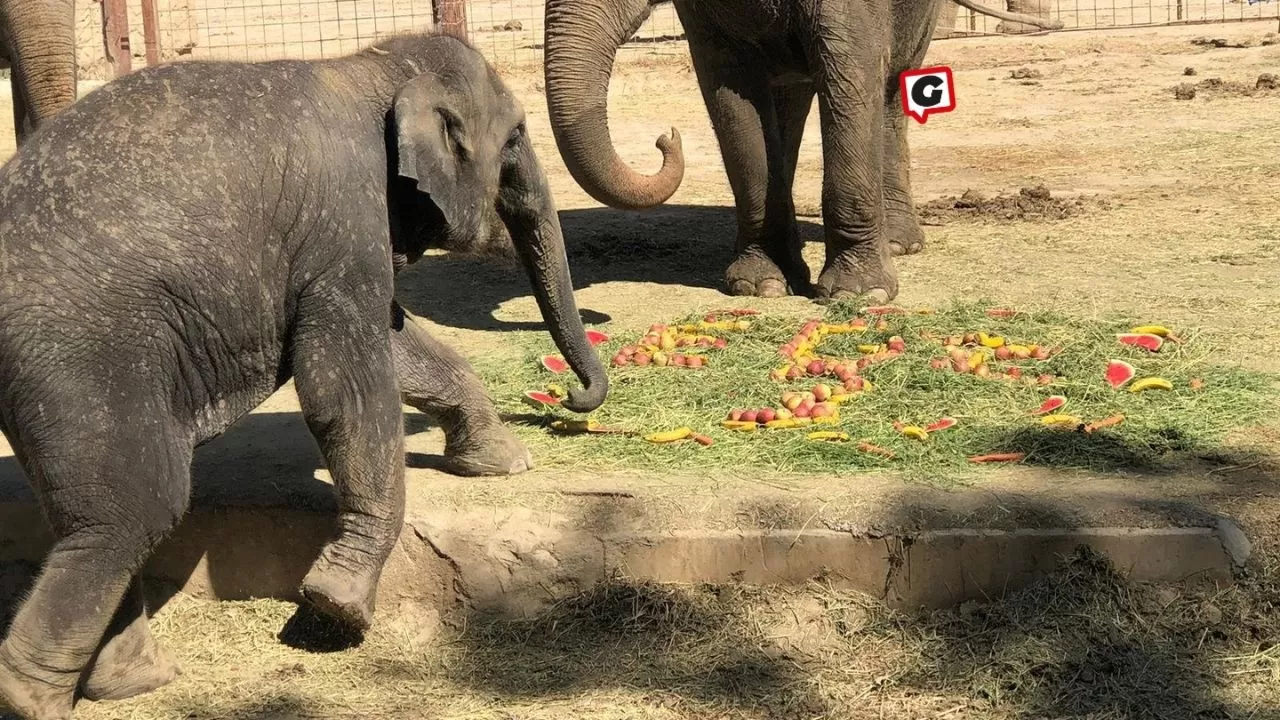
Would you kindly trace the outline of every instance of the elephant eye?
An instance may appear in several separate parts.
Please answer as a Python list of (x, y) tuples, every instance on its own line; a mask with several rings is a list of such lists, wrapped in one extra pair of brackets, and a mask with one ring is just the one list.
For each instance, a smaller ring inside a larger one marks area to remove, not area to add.
[(526, 130), (525, 122), (521, 121), (511, 132), (505, 144), (506, 148), (513, 148), (525, 136)]

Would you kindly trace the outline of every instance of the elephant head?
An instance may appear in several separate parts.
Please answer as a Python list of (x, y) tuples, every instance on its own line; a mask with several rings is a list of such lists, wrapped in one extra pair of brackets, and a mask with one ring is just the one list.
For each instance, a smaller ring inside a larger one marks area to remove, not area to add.
[(10, 63), (16, 136), (19, 143), (33, 130), (76, 100), (77, 94), (77, 67), (75, 33), (75, 0), (0, 0), (0, 42)]
[(523, 109), (495, 73), (477, 54), (471, 62), (440, 63), (399, 87), (387, 126), (391, 197), (390, 210), (394, 253), (412, 262), (429, 247), (475, 253), (493, 252), (496, 245), (513, 246), (529, 275), (535, 298), (555, 343), (582, 382), (583, 389), (571, 391), (562, 406), (574, 412), (587, 412), (601, 406), (608, 392), (606, 368), (587, 339), (576, 304), (557, 210), (547, 181), (526, 130)]
[(664, 157), (661, 170), (648, 177), (630, 168), (618, 155), (612, 143), (607, 123), (607, 90), (617, 49), (634, 34), (649, 15), (651, 0), (547, 0), (545, 15), (545, 84), (551, 124), (558, 149), (572, 177), (595, 200), (620, 209), (638, 209), (656, 206), (668, 200), (683, 180), (684, 164), (680, 136), (675, 128), (655, 142)]

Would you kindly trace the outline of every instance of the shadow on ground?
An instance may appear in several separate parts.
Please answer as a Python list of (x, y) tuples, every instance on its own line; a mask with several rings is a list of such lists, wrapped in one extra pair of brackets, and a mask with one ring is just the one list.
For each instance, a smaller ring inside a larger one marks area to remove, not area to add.
[[(650, 210), (630, 211), (601, 208), (566, 210), (559, 212), (575, 289), (606, 282), (625, 281), (723, 290), (723, 274), (731, 261), (736, 229), (735, 210), (731, 207), (664, 205)], [(512, 331), (541, 331), (544, 327), (541, 322), (505, 322), (493, 317), (494, 311), (507, 301), (532, 294), (523, 269), (514, 261), (446, 255), (425, 257), (398, 277), (398, 296), (409, 310), (442, 325), (462, 329)], [(809, 242), (822, 239), (822, 225), (800, 220), (800, 236)], [(603, 313), (582, 308), (583, 322), (604, 323), (611, 318)]]

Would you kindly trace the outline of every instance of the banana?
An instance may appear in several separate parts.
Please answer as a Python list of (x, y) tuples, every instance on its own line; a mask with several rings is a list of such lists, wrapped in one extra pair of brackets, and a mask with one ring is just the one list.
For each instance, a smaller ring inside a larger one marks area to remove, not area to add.
[(904, 436), (915, 440), (924, 441), (928, 439), (930, 433), (918, 426), (903, 426), (900, 431)]
[(1134, 383), (1129, 387), (1129, 392), (1134, 393), (1150, 389), (1173, 390), (1172, 384), (1167, 379), (1156, 377), (1145, 378)]
[(569, 432), (589, 432), (597, 427), (594, 420), (571, 419), (569, 420), (556, 420), (551, 423), (552, 428), (560, 431)]
[(998, 348), (1004, 345), (1005, 341), (1003, 337), (996, 335), (989, 335), (983, 331), (978, 334), (980, 344), (989, 348)]
[(660, 444), (674, 442), (692, 437), (694, 433), (690, 427), (682, 427), (674, 430), (656, 433), (645, 436), (645, 440), (656, 444)]
[(1129, 334), (1150, 334), (1168, 338), (1171, 334), (1171, 330), (1165, 326), (1155, 325), (1143, 325), (1131, 329)]
[(811, 419), (814, 424), (828, 424), (832, 425), (839, 424), (840, 420), (839, 415), (835, 415), (825, 416)]
[(803, 418), (789, 417), (791, 418), (776, 419), (765, 423), (765, 427), (769, 429), (791, 429), (810, 425), (814, 421), (810, 418)]
[(1077, 416), (1065, 414), (1052, 414), (1042, 417), (1039, 421), (1041, 425), (1050, 426), (1055, 426), (1069, 425), (1077, 428), (1081, 423), (1081, 419)]
[(877, 353), (883, 348), (877, 344), (862, 344), (857, 346), (858, 351), (863, 354), (870, 355)]
[(757, 423), (748, 421), (736, 421), (726, 420), (721, 423), (722, 428), (739, 431), (754, 431), (757, 427)]
[(813, 441), (847, 441), (849, 438), (848, 433), (836, 431), (815, 431), (807, 434), (806, 439)]

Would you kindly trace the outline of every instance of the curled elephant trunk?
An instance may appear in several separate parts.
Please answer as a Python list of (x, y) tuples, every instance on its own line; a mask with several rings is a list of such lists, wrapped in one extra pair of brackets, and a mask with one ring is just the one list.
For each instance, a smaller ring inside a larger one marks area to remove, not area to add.
[(655, 141), (663, 156), (662, 168), (650, 177), (634, 171), (619, 157), (612, 143), (607, 121), (607, 90), (617, 49), (635, 33), (650, 13), (649, 0), (548, 0), (545, 13), (545, 82), (551, 125), (560, 154), (575, 181), (598, 202), (621, 209), (641, 209), (655, 206), (667, 201), (683, 181), (684, 163), (680, 136), (675, 128)]
[(605, 401), (608, 390), (608, 378), (605, 366), (586, 336), (576, 303), (557, 211), (546, 179), (528, 137), (524, 135), (518, 148), (519, 162), (504, 169), (497, 206), (499, 215), (507, 229), (529, 275), (536, 300), (554, 342), (583, 384), (582, 390), (572, 390), (562, 404), (569, 411), (584, 413), (596, 409)]
[[(0, 20), (8, 30), (8, 40), (15, 94), (14, 105), (17, 135), (19, 140), (74, 102), (77, 96), (77, 67), (74, 0), (0, 0)], [(17, 116), (25, 109), (26, 118)]]

